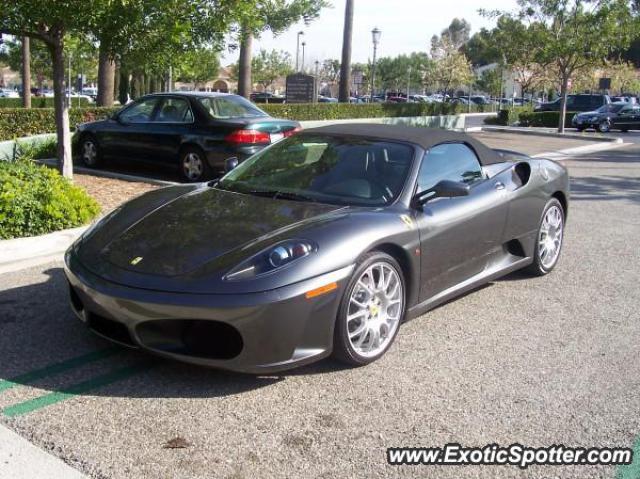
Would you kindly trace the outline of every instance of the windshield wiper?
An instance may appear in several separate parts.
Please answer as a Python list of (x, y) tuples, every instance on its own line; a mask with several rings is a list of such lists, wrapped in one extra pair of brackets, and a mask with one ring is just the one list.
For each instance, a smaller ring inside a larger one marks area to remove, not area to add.
[(298, 201), (313, 202), (317, 201), (313, 198), (307, 195), (291, 192), (287, 192), (275, 190), (265, 190), (251, 189), (253, 190), (244, 191), (248, 194), (267, 197), (275, 199), (281, 199)]

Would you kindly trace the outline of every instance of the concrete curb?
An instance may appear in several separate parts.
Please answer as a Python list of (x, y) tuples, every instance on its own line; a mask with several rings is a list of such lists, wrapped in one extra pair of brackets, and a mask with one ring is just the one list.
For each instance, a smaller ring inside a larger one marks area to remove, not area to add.
[(88, 477), (65, 463), (60, 459), (39, 448), (4, 426), (0, 425), (0, 477), (15, 479), (29, 479), (38, 478), (59, 479), (88, 479)]
[[(561, 134), (548, 129), (537, 129), (522, 127), (510, 127), (488, 126), (481, 126), (481, 131), (506, 133), (551, 137), (575, 139), (579, 139), (585, 141), (592, 141), (612, 143), (623, 143), (623, 139), (603, 136), (594, 136), (593, 134), (579, 133), (567, 133)], [(475, 131), (480, 131), (480, 130), (472, 130)]]
[[(154, 179), (141, 176), (119, 173), (83, 167), (74, 165), (73, 171), (77, 173), (101, 177), (116, 179), (133, 182), (139, 182), (156, 185), (168, 186), (178, 185), (182, 183), (155, 179)], [(37, 161), (48, 166), (54, 167), (57, 166), (57, 159), (42, 159)]]
[(33, 237), (20, 238), (8, 240), (0, 240), (0, 274), (15, 271), (60, 259), (66, 250), (89, 226), (82, 227), (64, 230), (44, 235)]

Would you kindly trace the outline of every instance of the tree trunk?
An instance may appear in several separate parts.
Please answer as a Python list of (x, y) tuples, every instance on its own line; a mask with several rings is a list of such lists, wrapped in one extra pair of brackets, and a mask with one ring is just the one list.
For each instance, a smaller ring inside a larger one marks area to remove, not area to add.
[(252, 52), (252, 45), (253, 35), (249, 32), (243, 33), (242, 34), (240, 45), (239, 70), (238, 87), (238, 94), (246, 98), (249, 98), (252, 88), (252, 70), (251, 66)]
[(120, 63), (116, 62), (114, 74), (114, 82), (113, 95), (114, 101), (119, 97), (120, 85)]
[(339, 90), (339, 101), (345, 103), (349, 103), (350, 99), (351, 73), (351, 61), (352, 45), (353, 27), (354, 5), (354, 0), (347, 0), (346, 2), (343, 38), (341, 72)]
[(31, 82), (30, 59), (30, 39), (26, 36), (22, 38), (22, 79), (23, 101), (23, 108), (31, 108)]
[(98, 88), (97, 105), (108, 107), (113, 106), (114, 94), (115, 62), (111, 57), (105, 45), (101, 42), (99, 53), (98, 78)]
[(71, 144), (71, 136), (69, 128), (69, 114), (68, 107), (65, 96), (65, 70), (64, 47), (63, 39), (64, 35), (60, 32), (53, 40), (49, 47), (52, 56), (53, 70), (54, 104), (57, 139), (58, 168), (61, 174), (67, 178), (72, 179), (73, 175)]
[(150, 84), (149, 91), (150, 93), (154, 93), (158, 91), (157, 84), (157, 78), (155, 75), (151, 75), (150, 77), (149, 86)]
[(558, 133), (564, 133), (565, 129), (565, 124), (566, 110), (567, 106), (566, 104), (567, 100), (569, 75), (566, 73), (562, 74), (561, 86), (560, 115), (558, 127)]

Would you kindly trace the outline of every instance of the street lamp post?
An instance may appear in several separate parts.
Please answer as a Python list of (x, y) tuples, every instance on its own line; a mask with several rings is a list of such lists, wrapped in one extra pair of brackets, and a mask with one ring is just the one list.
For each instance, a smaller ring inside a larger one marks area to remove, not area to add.
[(302, 56), (301, 67), (301, 71), (303, 71), (304, 73), (305, 63), (305, 51), (306, 43), (304, 40), (302, 43)]
[(376, 27), (372, 30), (373, 52), (372, 70), (371, 77), (371, 84), (370, 101), (373, 102), (373, 99), (375, 87), (375, 80), (376, 60), (377, 48), (380, 41), (381, 34), (381, 30)]
[(296, 72), (299, 72), (299, 59), (300, 41), (300, 37), (304, 35), (304, 33), (303, 31), (299, 31), (297, 34), (297, 39), (296, 58)]

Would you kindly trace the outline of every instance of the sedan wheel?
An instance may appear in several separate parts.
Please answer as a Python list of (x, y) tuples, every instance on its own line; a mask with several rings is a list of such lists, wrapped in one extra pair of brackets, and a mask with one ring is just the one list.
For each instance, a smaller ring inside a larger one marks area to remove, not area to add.
[(189, 148), (182, 153), (181, 158), (181, 169), (183, 177), (190, 182), (197, 182), (206, 179), (208, 172), (208, 166), (204, 157), (204, 154), (195, 148)]
[(372, 362), (383, 355), (396, 337), (405, 309), (405, 288), (401, 270), (393, 258), (383, 253), (375, 253), (366, 256), (357, 269), (347, 290), (340, 309), (334, 343), (335, 356), (351, 365), (363, 365)]
[(98, 146), (96, 142), (93, 138), (86, 138), (82, 141), (81, 154), (81, 160), (83, 164), (89, 167), (95, 167), (99, 165), (100, 161)]
[(603, 121), (599, 123), (598, 128), (599, 131), (603, 133), (609, 132), (610, 130), (610, 126), (608, 121), (607, 120), (603, 120)]
[(558, 261), (562, 247), (564, 230), (564, 211), (562, 206), (558, 200), (554, 198), (547, 203), (538, 232), (533, 264), (529, 267), (529, 271), (537, 275), (544, 275), (552, 271)]

